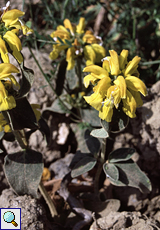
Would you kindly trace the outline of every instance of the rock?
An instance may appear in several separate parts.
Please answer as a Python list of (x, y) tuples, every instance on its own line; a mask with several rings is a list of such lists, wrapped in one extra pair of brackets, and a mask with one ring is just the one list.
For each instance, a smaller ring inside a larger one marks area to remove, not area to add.
[(70, 169), (69, 166), (73, 158), (74, 154), (71, 153), (69, 154), (65, 157), (61, 159), (58, 160), (50, 165), (49, 170), (52, 171), (50, 172), (54, 174), (54, 178), (57, 179), (62, 179), (68, 172), (69, 174)]
[(60, 229), (55, 227), (57, 226), (51, 225), (51, 224), (47, 218), (45, 209), (39, 201), (40, 200), (35, 199), (30, 196), (26, 195), (22, 196), (18, 196), (10, 189), (4, 189), (0, 198), (0, 207), (3, 208), (21, 208), (21, 229), (24, 230), (53, 230)]
[(145, 230), (160, 229), (157, 227), (159, 227), (154, 220), (149, 219), (144, 215), (143, 215), (139, 212), (110, 212), (110, 214), (105, 217), (101, 218), (100, 218), (91, 225), (90, 230), (105, 229), (105, 230), (109, 229), (118, 230), (122, 229), (125, 230)]

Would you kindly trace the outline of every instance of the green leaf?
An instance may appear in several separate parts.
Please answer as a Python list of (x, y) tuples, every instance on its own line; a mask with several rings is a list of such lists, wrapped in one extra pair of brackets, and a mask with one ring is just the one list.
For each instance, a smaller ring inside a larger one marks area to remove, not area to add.
[(85, 132), (85, 140), (88, 148), (90, 152), (94, 155), (98, 153), (100, 149), (100, 141), (96, 138), (90, 135), (90, 131), (87, 129)]
[(93, 155), (89, 153), (84, 153), (79, 150), (78, 149), (74, 156), (69, 166), (72, 170), (78, 162), (84, 158), (88, 157), (88, 156), (93, 158)]
[(0, 140), (4, 137), (5, 133), (6, 132), (2, 131), (0, 133)]
[(72, 47), (73, 46), (71, 42), (69, 40), (65, 39), (66, 44), (70, 45), (69, 46), (68, 48)]
[[(24, 98), (17, 99), (16, 102), (16, 107), (10, 110), (8, 110), (7, 114), (8, 116), (7, 121), (10, 123), (12, 123), (12, 126), (14, 130), (20, 130), (26, 128), (34, 129), (38, 128), (38, 126), (36, 118), (32, 108), (26, 97), (22, 97)], [(6, 118), (6, 114), (7, 113), (3, 112), (4, 117)]]
[(81, 116), (83, 120), (84, 121), (90, 124), (94, 127), (101, 127), (99, 115), (99, 112), (91, 107), (88, 109), (81, 109)]
[(101, 120), (101, 124), (104, 129), (109, 133), (110, 129), (109, 122), (105, 121), (106, 120)]
[[(67, 102), (66, 101), (66, 96), (68, 96), (63, 94), (52, 103), (51, 107), (44, 108), (46, 109), (43, 111), (50, 111), (62, 114), (69, 113), (69, 112), (72, 108), (72, 106)], [(60, 102), (63, 101), (63, 102), (66, 106), (66, 107)], [(61, 101), (59, 99), (60, 97)]]
[(114, 108), (113, 116), (112, 118), (112, 122), (109, 123), (110, 128), (111, 132), (115, 133), (119, 132), (123, 130), (127, 127), (129, 121), (129, 117), (124, 113), (120, 105), (120, 108), (118, 110)]
[(41, 153), (30, 149), (27, 149), (22, 151), (7, 155), (5, 158), (4, 169), (6, 177), (9, 183), (18, 195), (23, 195), (27, 194), (37, 198), (37, 191), (41, 178), (43, 170), (43, 158)]
[(79, 80), (77, 75), (76, 72), (75, 66), (73, 69), (69, 70), (66, 71), (66, 77), (67, 83), (69, 90), (74, 90), (78, 85)]
[(108, 163), (104, 163), (103, 167), (104, 173), (105, 171), (106, 176), (116, 181), (119, 179), (119, 173), (117, 167), (113, 164)]
[(38, 120), (39, 128), (40, 132), (44, 135), (48, 145), (49, 145), (51, 140), (51, 136), (50, 129), (46, 121), (42, 118), (40, 118), (39, 122)]
[(72, 179), (73, 178), (74, 178), (79, 176), (89, 171), (95, 166), (96, 162), (97, 162), (95, 158), (91, 157), (85, 157), (76, 164), (71, 172)]
[(108, 161), (111, 163), (119, 162), (121, 161), (125, 161), (129, 160), (132, 156), (134, 154), (135, 150), (134, 148), (121, 148), (117, 149), (110, 153), (109, 156)]
[(105, 138), (109, 137), (108, 132), (103, 128), (99, 129), (95, 129), (91, 131), (91, 135), (98, 138)]
[(117, 180), (115, 180), (111, 178), (109, 178), (112, 184), (116, 185), (117, 186), (129, 186), (137, 188), (142, 192), (145, 193), (149, 193), (152, 189), (151, 183), (149, 179), (140, 169), (137, 164), (130, 159), (130, 160), (123, 162), (116, 163), (114, 164), (117, 168), (119, 172), (119, 179)]
[(28, 68), (24, 66), (24, 62), (20, 63), (22, 64), (19, 64), (22, 74), (22, 79), (19, 92), (18, 93), (18, 97), (16, 98), (20, 98), (26, 96), (27, 96), (27, 95), (29, 92), (34, 80), (34, 74), (33, 70)]
[(66, 59), (63, 59), (59, 64), (56, 71), (56, 88), (55, 90), (58, 96), (60, 96), (61, 95), (64, 88), (64, 84), (66, 75), (66, 71), (67, 65)]

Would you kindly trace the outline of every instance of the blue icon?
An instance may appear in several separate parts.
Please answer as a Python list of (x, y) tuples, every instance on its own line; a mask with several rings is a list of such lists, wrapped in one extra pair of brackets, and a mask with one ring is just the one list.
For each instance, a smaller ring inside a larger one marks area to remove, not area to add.
[(15, 221), (15, 216), (13, 212), (12, 211), (8, 211), (4, 213), (3, 217), (4, 221), (8, 223), (12, 223), (16, 228), (18, 225)]
[(21, 230), (21, 208), (0, 208), (0, 230)]

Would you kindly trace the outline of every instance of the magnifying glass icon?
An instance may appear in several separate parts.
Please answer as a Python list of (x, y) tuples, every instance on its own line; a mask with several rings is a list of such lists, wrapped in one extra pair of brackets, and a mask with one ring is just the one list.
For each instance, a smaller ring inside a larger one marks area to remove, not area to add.
[(16, 228), (18, 225), (15, 221), (15, 216), (13, 212), (9, 211), (8, 211), (4, 213), (3, 217), (4, 221), (8, 223), (12, 223)]

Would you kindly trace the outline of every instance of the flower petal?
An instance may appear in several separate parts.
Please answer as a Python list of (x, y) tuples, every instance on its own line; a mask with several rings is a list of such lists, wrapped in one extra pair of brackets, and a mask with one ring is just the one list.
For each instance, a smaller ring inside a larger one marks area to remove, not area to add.
[(102, 79), (104, 77), (109, 76), (108, 72), (104, 69), (101, 67), (97, 65), (92, 65), (85, 67), (83, 70), (83, 72), (90, 72), (94, 74), (95, 77), (95, 74), (98, 79)]
[(116, 51), (112, 50), (109, 50), (110, 55), (111, 57), (109, 61), (111, 70), (111, 74), (113, 75), (117, 75), (116, 76), (120, 74), (119, 63), (119, 59)]
[(110, 86), (111, 86), (111, 79), (107, 76), (98, 81), (98, 83), (93, 89), (93, 91), (97, 93), (101, 93), (102, 97), (103, 96), (108, 93), (107, 92), (107, 91)]
[(121, 70), (123, 70), (128, 62), (127, 61), (128, 54), (128, 50), (122, 50), (122, 51), (119, 56), (119, 65)]
[(126, 98), (121, 100), (123, 101), (123, 110), (126, 114), (127, 115), (132, 118), (136, 117), (136, 114), (135, 113), (137, 105), (135, 100), (132, 94), (127, 90), (126, 94)]
[(17, 68), (13, 65), (9, 63), (1, 63), (0, 66), (0, 78), (5, 77), (6, 77), (12, 73), (19, 73), (19, 72), (18, 68)]
[(94, 64), (96, 59), (96, 55), (91, 45), (87, 45), (85, 46), (83, 52), (84, 50), (84, 57), (87, 61), (86, 65), (88, 66), (89, 65)]
[(126, 98), (126, 84), (125, 80), (123, 76), (118, 76), (116, 80), (115, 79), (114, 84), (118, 86), (120, 90), (121, 96), (121, 98)]
[(20, 64), (23, 60), (23, 57), (21, 53), (20, 52), (22, 49), (22, 47), (20, 39), (11, 31), (7, 31), (5, 35), (3, 37), (8, 44), (10, 48), (13, 51), (12, 55), (13, 53), (13, 55), (18, 61)]
[(113, 106), (111, 101), (110, 101), (106, 103), (105, 103), (102, 108), (100, 112), (99, 110), (99, 116), (102, 120), (106, 120), (107, 122), (111, 122), (113, 114)]
[(92, 94), (90, 95), (92, 96), (84, 96), (84, 98), (88, 104), (89, 104), (97, 110), (99, 111), (101, 109), (102, 105), (103, 98), (100, 94), (94, 93)]
[(4, 22), (6, 27), (11, 26), (19, 19), (19, 17), (23, 16), (25, 13), (21, 11), (16, 9), (12, 9), (12, 10), (7, 11), (3, 14), (2, 19), (3, 23)]
[(133, 61), (130, 61), (127, 65), (126, 70), (125, 68), (124, 74), (125, 76), (130, 75), (131, 75), (135, 72), (138, 67), (138, 63), (140, 62), (141, 58), (137, 56), (136, 56), (131, 60)]
[(4, 40), (0, 37), (0, 51), (1, 57), (3, 61), (3, 62), (8, 63), (9, 63), (8, 51), (5, 44)]
[(80, 34), (84, 33), (85, 23), (85, 18), (83, 17), (81, 17), (79, 21), (79, 23), (76, 27), (76, 32)]
[(114, 85), (113, 85), (108, 89), (107, 94), (107, 98), (111, 101), (114, 106), (115, 104), (115, 106), (117, 109), (121, 100), (121, 93), (118, 86)]
[(68, 62), (67, 69), (68, 70), (74, 69), (73, 68), (75, 64), (75, 59), (74, 61), (75, 55), (75, 48), (73, 47), (69, 48), (68, 49), (66, 55), (66, 61)]
[(9, 110), (15, 107), (16, 107), (16, 103), (14, 97), (12, 96), (8, 96), (8, 92), (7, 91), (4, 87), (4, 86), (0, 80), (0, 111), (4, 111)]
[(102, 66), (106, 71), (107, 69), (108, 74), (110, 72), (110, 68), (109, 61), (108, 60), (104, 60)]
[(137, 107), (141, 107), (143, 104), (142, 97), (141, 99), (141, 94), (138, 92), (134, 91), (130, 89), (129, 90), (134, 98), (136, 102), (137, 106)]
[(93, 44), (91, 45), (95, 53), (96, 57), (95, 61), (96, 63), (100, 63), (102, 59), (106, 56), (106, 52), (105, 48), (98, 44)]
[(98, 78), (90, 74), (86, 76), (85, 76), (83, 80), (85, 86), (87, 89), (90, 83), (90, 81), (93, 85), (94, 83), (97, 79)]
[(145, 97), (147, 94), (147, 90), (145, 85), (139, 78), (132, 76), (128, 76), (125, 78), (126, 84), (128, 89), (132, 89), (132, 90), (141, 92)]
[(66, 19), (63, 21), (65, 28), (69, 29), (72, 35), (74, 35), (74, 30), (72, 25), (69, 19)]

